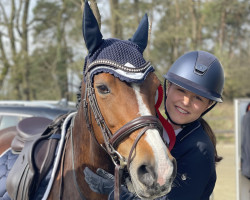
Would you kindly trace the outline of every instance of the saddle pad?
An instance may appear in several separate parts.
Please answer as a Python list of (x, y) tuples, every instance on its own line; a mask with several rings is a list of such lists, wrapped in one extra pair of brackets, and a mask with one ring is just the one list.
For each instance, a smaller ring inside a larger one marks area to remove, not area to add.
[(6, 188), (6, 183), (7, 177), (18, 156), (17, 154), (13, 154), (11, 150), (12, 149), (8, 149), (1, 155), (0, 156), (0, 200), (11, 200), (11, 199), (8, 194)]
[[(11, 200), (11, 199), (6, 189), (6, 183), (7, 177), (17, 158), (18, 158), (18, 154), (13, 154), (11, 150), (12, 149), (9, 149), (3, 153), (0, 157), (0, 200)], [(53, 166), (52, 164), (47, 174), (43, 179), (40, 184), (38, 189), (33, 199), (36, 200), (41, 200), (47, 188), (49, 180), (50, 180), (52, 172)]]

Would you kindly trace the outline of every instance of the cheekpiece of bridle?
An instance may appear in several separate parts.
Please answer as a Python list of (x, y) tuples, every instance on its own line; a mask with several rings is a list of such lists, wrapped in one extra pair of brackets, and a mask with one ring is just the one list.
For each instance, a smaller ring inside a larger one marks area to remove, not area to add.
[[(119, 200), (119, 187), (121, 183), (120, 178), (122, 175), (124, 168), (126, 167), (129, 173), (129, 167), (132, 160), (132, 155), (135, 148), (138, 142), (145, 132), (150, 129), (157, 129), (161, 135), (163, 132), (163, 128), (158, 118), (154, 116), (141, 116), (134, 119), (126, 124), (113, 134), (112, 134), (107, 125), (102, 115), (96, 99), (95, 92), (91, 78), (91, 74), (96, 66), (103, 66), (107, 67), (111, 69), (119, 69), (125, 72), (136, 73), (140, 73), (144, 72), (151, 66), (150, 62), (147, 62), (143, 65), (137, 68), (131, 68), (120, 64), (113, 61), (103, 59), (101, 60), (97, 60), (91, 63), (87, 63), (86, 69), (84, 74), (86, 83), (85, 90), (84, 100), (83, 101), (85, 118), (88, 129), (95, 139), (95, 135), (92, 126), (90, 118), (89, 105), (91, 109), (96, 121), (98, 125), (101, 129), (104, 140), (105, 146), (101, 145), (110, 156), (115, 166), (115, 195)], [(128, 159), (125, 159), (116, 149), (120, 143), (132, 133), (139, 129), (141, 129), (134, 142), (130, 151)]]

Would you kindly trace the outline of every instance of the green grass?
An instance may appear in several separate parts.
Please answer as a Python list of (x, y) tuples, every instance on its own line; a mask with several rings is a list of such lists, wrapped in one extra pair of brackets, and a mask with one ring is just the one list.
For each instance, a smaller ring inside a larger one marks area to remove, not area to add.
[(216, 134), (217, 142), (226, 144), (227, 143), (234, 143), (235, 142), (235, 138), (234, 134), (228, 133), (224, 134)]
[(204, 118), (209, 124), (214, 131), (216, 135), (218, 142), (234, 142), (234, 135), (235, 125), (234, 118), (235, 120), (234, 113), (234, 103), (231, 101), (227, 101), (216, 105), (211, 111), (204, 116)]

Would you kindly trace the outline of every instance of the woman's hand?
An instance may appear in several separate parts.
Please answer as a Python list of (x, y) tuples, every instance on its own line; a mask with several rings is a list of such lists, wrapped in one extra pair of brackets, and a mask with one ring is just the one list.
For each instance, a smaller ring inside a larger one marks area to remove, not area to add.
[(87, 166), (84, 170), (85, 180), (88, 184), (92, 191), (102, 194), (110, 194), (114, 189), (114, 176), (111, 174), (102, 169), (98, 168), (96, 172), (97, 173), (92, 172)]
[[(87, 166), (84, 170), (85, 180), (88, 184), (92, 191), (102, 194), (109, 194), (109, 200), (114, 200), (114, 176), (111, 174), (102, 169), (98, 168), (95, 174), (93, 171), (91, 171)], [(120, 188), (120, 199), (123, 200), (138, 200), (141, 198), (136, 197), (136, 195), (128, 191), (129, 190), (123, 184)]]

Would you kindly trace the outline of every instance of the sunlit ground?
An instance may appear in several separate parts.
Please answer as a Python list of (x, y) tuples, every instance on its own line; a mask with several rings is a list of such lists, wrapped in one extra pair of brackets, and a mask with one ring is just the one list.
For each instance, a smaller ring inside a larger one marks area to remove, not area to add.
[(217, 180), (212, 200), (236, 200), (236, 177), (235, 156), (235, 144), (230, 142), (231, 143), (218, 143), (217, 148), (219, 155), (223, 156), (223, 160), (217, 165)]

